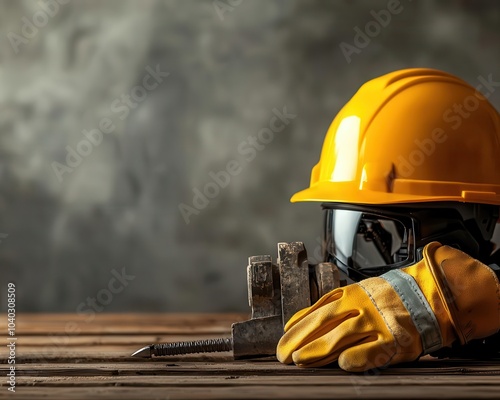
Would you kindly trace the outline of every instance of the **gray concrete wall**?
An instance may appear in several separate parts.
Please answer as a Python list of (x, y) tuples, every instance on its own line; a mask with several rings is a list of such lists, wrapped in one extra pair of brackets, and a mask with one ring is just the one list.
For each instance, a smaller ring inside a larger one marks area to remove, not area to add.
[[(496, 1), (401, 1), (390, 22), (361, 49), (346, 59), (339, 46), (342, 42), (354, 44), (355, 28), (363, 29), (390, 1), (304, 1), (257, 0), (231, 1), (84, 1), (74, 0), (45, 10), (38, 1), (0, 1), (0, 267), (2, 288), (12, 279), (17, 285), (19, 311), (189, 311), (220, 311), (247, 310), (245, 268), (248, 255), (275, 253), (276, 241), (302, 240), (312, 253), (321, 229), (321, 213), (317, 204), (289, 204), (290, 195), (308, 185), (310, 170), (318, 158), (323, 138), (331, 119), (363, 82), (383, 73), (406, 67), (435, 67), (457, 74), (475, 85), (480, 74), (500, 80), (500, 3)], [(193, 194), (214, 180), (209, 173), (226, 170), (229, 161), (234, 173), (226, 187), (186, 223), (178, 207), (182, 204), (193, 206)], [(276, 110), (297, 115), (268, 142), (252, 152), (248, 138), (268, 126)], [(108, 131), (99, 144), (85, 147), (83, 132), (98, 128)], [(70, 159), (73, 165), (54, 173), (54, 161), (65, 165), (69, 147), (90, 154), (80, 159)], [(153, 69), (170, 75), (143, 80)], [(500, 91), (492, 94), (490, 100), (500, 108)]]

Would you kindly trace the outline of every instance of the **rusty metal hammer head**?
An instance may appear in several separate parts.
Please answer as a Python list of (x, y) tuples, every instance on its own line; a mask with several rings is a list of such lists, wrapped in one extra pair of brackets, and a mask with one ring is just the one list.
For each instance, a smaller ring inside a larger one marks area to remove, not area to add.
[(283, 334), (286, 322), (298, 311), (313, 304), (323, 295), (339, 286), (339, 273), (337, 267), (331, 263), (321, 263), (313, 266), (308, 263), (306, 250), (302, 242), (293, 242), (289, 243), (278, 243), (278, 251), (277, 264), (273, 263), (270, 255), (250, 256), (247, 269), (248, 299), (252, 312), (250, 320), (232, 324), (233, 353), (235, 358), (252, 357), (262, 355), (271, 355), (275, 354), (276, 345)]

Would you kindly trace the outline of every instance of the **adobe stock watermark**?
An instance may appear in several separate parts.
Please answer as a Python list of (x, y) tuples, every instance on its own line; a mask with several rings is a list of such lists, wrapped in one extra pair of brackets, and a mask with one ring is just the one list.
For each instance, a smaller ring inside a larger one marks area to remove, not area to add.
[[(85, 138), (80, 140), (74, 149), (69, 145), (65, 147), (66, 152), (65, 163), (52, 161), (51, 166), (59, 182), (62, 183), (65, 173), (70, 174), (82, 163), (84, 159), (90, 155), (94, 149), (102, 143), (104, 134), (109, 134), (117, 128), (110, 117), (104, 117), (98, 122), (98, 126), (90, 129), (83, 129), (81, 133)], [(149, 66), (145, 67), (146, 73), (142, 80), (142, 84), (133, 87), (128, 93), (124, 94), (119, 98), (114, 99), (110, 104), (110, 111), (116, 114), (120, 120), (125, 120), (129, 114), (131, 109), (135, 108), (148, 97), (148, 93), (158, 88), (165, 78), (169, 76), (169, 72), (160, 71), (160, 65), (156, 65), (155, 69)]]
[(9, 366), (6, 376), (7, 377), (8, 391), (12, 392), (16, 392), (16, 350), (17, 346), (16, 323), (16, 284), (10, 281), (7, 285), (7, 333), (8, 331), (7, 342), (8, 354), (7, 363)]
[(213, 0), (212, 4), (218, 16), (221, 21), (224, 21), (224, 14), (228, 13), (228, 12), (232, 13), (236, 7), (242, 4), (244, 0)]
[[(485, 101), (484, 98), (489, 98), (494, 91), (500, 86), (500, 81), (494, 81), (491, 73), (487, 78), (480, 76), (477, 78), (480, 83), (476, 86), (476, 92), (472, 95), (466, 96), (460, 103), (455, 103), (443, 113), (442, 119), (449, 126), (451, 130), (456, 130), (462, 125), (463, 121), (469, 118), (479, 107), (481, 101)], [(412, 175), (416, 168), (420, 166), (430, 157), (434, 154), (438, 145), (445, 143), (449, 136), (444, 129), (437, 127), (431, 131), (429, 136), (421, 140), (417, 139), (414, 140), (415, 148), (405, 157), (401, 154), (397, 160), (397, 170), (400, 175), (407, 178)]]
[(105, 286), (93, 295), (89, 296), (76, 306), (76, 315), (85, 316), (85, 319), (76, 321), (66, 321), (63, 332), (48, 335), (52, 343), (45, 346), (41, 351), (34, 354), (31, 360), (39, 362), (47, 361), (47, 357), (52, 353), (57, 353), (60, 348), (70, 345), (70, 337), (80, 334), (82, 330), (81, 325), (91, 323), (95, 318), (97, 314), (105, 311), (106, 307), (110, 305), (115, 299), (117, 295), (121, 294), (137, 277), (128, 273), (125, 267), (120, 270), (114, 269), (110, 270), (111, 277)]
[(404, 328), (401, 328), (401, 337), (395, 338), (394, 337), (395, 343), (385, 343), (381, 340), (373, 344), (373, 347), (377, 347), (378, 352), (374, 356), (373, 360), (365, 360), (370, 364), (371, 368), (358, 374), (350, 374), (349, 377), (350, 382), (358, 397), (363, 397), (363, 387), (373, 385), (375, 380), (388, 368), (392, 360), (397, 353), (396, 347), (401, 347), (403, 352), (405, 350), (410, 350), (415, 341), (421, 339), (412, 337)]
[[(339, 46), (348, 64), (352, 63), (352, 56), (355, 54), (359, 55), (371, 42), (376, 37), (391, 23), (393, 16), (401, 13), (404, 9), (404, 8), (399, 0), (389, 0), (387, 3), (386, 8), (378, 11), (372, 10), (369, 12), (373, 19), (366, 23), (363, 30), (358, 26), (353, 27), (355, 33), (352, 44), (344, 42), (341, 42)], [(407, 0), (410, 2), (413, 0)]]
[(111, 270), (112, 277), (108, 282), (107, 287), (103, 288), (96, 293), (95, 297), (87, 297), (86, 301), (79, 304), (76, 309), (77, 315), (87, 315), (86, 323), (95, 320), (95, 314), (104, 311), (105, 307), (111, 304), (115, 296), (123, 291), (136, 277), (135, 275), (129, 275), (123, 267), (120, 273), (115, 269)]
[(21, 23), (20, 34), (11, 31), (7, 33), (7, 37), (15, 54), (18, 54), (20, 50), (20, 46), (28, 44), (30, 40), (34, 38), (48, 23), (50, 19), (56, 16), (60, 10), (61, 6), (67, 4), (71, 0), (41, 0), (37, 2), (39, 10), (35, 11), (31, 18), (24, 16), (21, 19)]
[[(178, 207), (181, 214), (186, 224), (190, 224), (192, 215), (199, 215), (201, 211), (207, 207), (213, 199), (219, 195), (222, 189), (226, 188), (230, 184), (231, 180), (242, 172), (245, 165), (236, 159), (231, 159), (226, 163), (225, 168), (217, 172), (210, 171), (209, 174), (210, 181), (205, 184), (201, 190), (197, 188), (191, 189), (194, 195), (192, 199), (191, 205), (180, 203)], [(285, 105), (281, 111), (274, 107), (272, 111), (273, 116), (270, 120), (268, 126), (262, 129), (254, 136), (250, 136), (238, 145), (237, 150), (238, 154), (242, 157), (247, 165), (252, 162), (261, 151), (274, 140), (275, 133), (281, 132), (297, 115), (289, 113)]]

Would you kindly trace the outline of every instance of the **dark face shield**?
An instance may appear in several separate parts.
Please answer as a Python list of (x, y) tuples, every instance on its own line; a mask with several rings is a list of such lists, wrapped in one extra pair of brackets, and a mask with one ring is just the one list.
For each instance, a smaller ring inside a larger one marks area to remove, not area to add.
[(422, 258), (422, 251), (425, 245), (434, 241), (457, 248), (486, 264), (497, 261), (491, 261), (491, 256), (496, 247), (491, 241), (499, 215), (499, 206), (445, 202), (439, 203), (423, 203), (411, 207), (407, 205), (377, 206), (358, 205), (338, 203), (323, 203), (324, 214), (323, 259), (337, 265), (346, 283), (350, 283), (374, 276), (378, 276), (394, 268), (400, 268), (414, 264)]
[(325, 208), (324, 234), (325, 257), (329, 262), (334, 262), (350, 280), (358, 281), (367, 277), (379, 275), (391, 269), (403, 267), (415, 263), (414, 226), (411, 218), (395, 215), (389, 216), (366, 211), (356, 210)]

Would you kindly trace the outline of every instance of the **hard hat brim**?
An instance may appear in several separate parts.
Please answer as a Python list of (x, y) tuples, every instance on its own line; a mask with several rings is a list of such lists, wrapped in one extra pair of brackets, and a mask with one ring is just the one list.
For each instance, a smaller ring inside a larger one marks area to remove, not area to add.
[(360, 190), (354, 182), (322, 182), (298, 192), (293, 195), (290, 200), (292, 203), (299, 202), (331, 202), (359, 204), (390, 204), (445, 201), (470, 202), (500, 205), (500, 195), (495, 193), (463, 191), (460, 194), (439, 196), (431, 195), (419, 195), (403, 193), (395, 193), (367, 190), (366, 189)]

